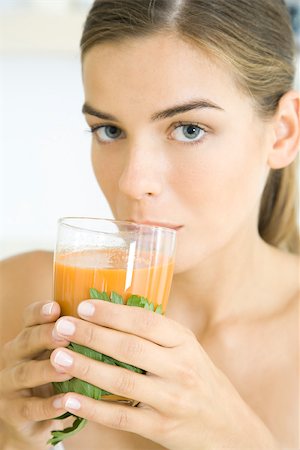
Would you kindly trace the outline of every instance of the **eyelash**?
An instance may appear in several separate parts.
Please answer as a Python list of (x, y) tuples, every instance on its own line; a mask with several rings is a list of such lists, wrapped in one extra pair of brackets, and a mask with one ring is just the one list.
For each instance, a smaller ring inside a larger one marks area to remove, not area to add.
[[(202, 144), (208, 132), (203, 126), (196, 122), (187, 122), (179, 121), (172, 125), (172, 132), (178, 128), (182, 126), (186, 126), (189, 125), (194, 126), (198, 128), (205, 133), (202, 138), (196, 141), (186, 142), (181, 141), (180, 144), (189, 145), (189, 146)], [(103, 127), (107, 127), (112, 126), (121, 129), (113, 124), (105, 123), (103, 124), (96, 124), (90, 127), (89, 132), (94, 133), (100, 128)], [(112, 142), (106, 142), (100, 141), (101, 144), (108, 144)]]
[(203, 137), (198, 140), (189, 142), (179, 142), (179, 144), (189, 145), (190, 146), (194, 145), (198, 145), (202, 144), (208, 132), (202, 125), (196, 122), (180, 121), (179, 121), (172, 125), (172, 132), (178, 128), (182, 126), (188, 126), (188, 125), (197, 127), (198, 128), (204, 133)]

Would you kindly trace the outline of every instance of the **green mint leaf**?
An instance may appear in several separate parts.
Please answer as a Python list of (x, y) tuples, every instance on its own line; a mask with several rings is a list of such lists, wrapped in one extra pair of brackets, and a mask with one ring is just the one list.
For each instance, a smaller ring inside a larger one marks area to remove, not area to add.
[(122, 296), (113, 291), (111, 293), (111, 301), (116, 304), (124, 304), (124, 302)]
[(103, 354), (97, 351), (92, 349), (73, 342), (72, 342), (66, 347), (69, 348), (71, 350), (81, 354), (95, 360), (102, 362), (103, 360)]
[(73, 415), (74, 414), (72, 414), (68, 412), (67, 412), (63, 414), (62, 415), (54, 418), (54, 420), (62, 420), (69, 417)]
[[(64, 382), (56, 382), (52, 383), (56, 393), (60, 393), (75, 392), (97, 400), (101, 399), (102, 393), (102, 389), (85, 381), (79, 379), (75, 377), (71, 379)], [(62, 419), (65, 417), (59, 417)]]
[(48, 440), (47, 444), (55, 445), (67, 438), (72, 436), (78, 432), (86, 425), (87, 421), (88, 420), (78, 417), (76, 417), (75, 421), (74, 421), (72, 426), (67, 428), (63, 430), (55, 430), (51, 431), (52, 438)]
[(162, 305), (161, 304), (157, 306), (155, 310), (155, 313), (162, 314), (163, 314)]
[(144, 308), (147, 310), (154, 311), (154, 304), (152, 303), (147, 302), (146, 304), (145, 302)]
[(113, 358), (106, 355), (103, 355), (103, 362), (111, 365), (117, 365), (117, 363), (118, 361)]
[(77, 378), (73, 378), (70, 382), (70, 392), (76, 392), (96, 400), (100, 400), (102, 395), (102, 389), (97, 386), (96, 386), (85, 381), (81, 380)]
[(149, 305), (149, 300), (148, 302), (147, 298), (141, 296), (140, 298), (141, 306), (144, 307), (147, 305)]
[(103, 355), (103, 362), (113, 365), (118, 365), (116, 366), (122, 367), (135, 372), (138, 373), (145, 373), (145, 371), (144, 370), (134, 366), (117, 360), (113, 358), (106, 355)]
[(144, 370), (139, 368), (126, 363), (120, 361), (116, 361), (117, 364), (116, 365), (123, 368), (133, 371), (137, 373), (141, 373), (142, 374), (147, 373)]
[(108, 395), (114, 395), (110, 392), (106, 391), (102, 389), (102, 397)]
[(54, 390), (56, 394), (66, 393), (70, 391), (70, 384), (69, 384), (71, 380), (66, 380), (68, 381), (60, 382), (54, 382), (52, 383)]
[[(103, 395), (111, 395), (111, 393), (89, 383), (74, 377), (70, 380), (62, 382), (52, 382), (53, 386), (56, 393), (76, 392), (94, 399), (99, 400), (101, 399)], [(73, 351), (81, 354), (92, 359), (112, 365), (114, 365), (142, 374), (146, 372), (142, 369), (117, 360), (107, 355), (105, 355), (90, 348), (72, 342), (66, 347)], [(51, 432), (52, 437), (48, 442), (48, 444), (55, 445), (64, 439), (75, 434), (85, 426), (87, 420), (76, 416), (68, 412), (56, 418), (57, 419), (63, 419), (73, 415), (76, 418), (72, 426), (62, 430), (55, 430)], [(153, 303), (151, 303), (144, 297), (136, 295), (131, 295), (127, 301), (127, 306), (135, 306), (147, 309), (156, 313), (163, 314), (162, 305), (159, 305), (155, 308)], [(97, 299), (112, 302), (118, 304), (124, 304), (122, 296), (112, 290), (110, 299), (106, 292), (101, 292), (92, 287), (89, 291), (91, 299)]]
[(128, 298), (127, 302), (127, 306), (138, 306), (138, 308), (141, 304), (141, 297), (136, 295), (132, 295)]
[(91, 298), (94, 299), (98, 299), (106, 301), (110, 301), (108, 294), (105, 292), (101, 292), (94, 288), (90, 288), (92, 289), (89, 289), (89, 293)]
[(150, 305), (147, 299), (141, 296), (136, 295), (132, 295), (128, 298), (127, 303), (127, 305), (130, 306), (135, 306), (144, 308), (146, 304)]

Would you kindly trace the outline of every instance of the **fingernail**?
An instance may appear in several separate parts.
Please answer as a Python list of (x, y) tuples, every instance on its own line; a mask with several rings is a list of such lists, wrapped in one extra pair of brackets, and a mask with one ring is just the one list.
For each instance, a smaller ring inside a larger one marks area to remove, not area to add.
[(56, 331), (60, 334), (68, 336), (70, 336), (74, 334), (76, 328), (74, 324), (70, 321), (65, 319), (60, 319), (56, 324)]
[(56, 331), (56, 330), (55, 326), (52, 331), (52, 335), (53, 339), (54, 339), (58, 341), (64, 341), (65, 339), (61, 337), (59, 337)]
[(55, 356), (54, 358), (54, 362), (59, 365), (66, 367), (70, 367), (73, 363), (73, 358), (68, 354), (62, 351), (58, 351)]
[(52, 314), (53, 306), (54, 306), (54, 302), (49, 302), (51, 303), (47, 303), (42, 306), (42, 314), (48, 316)]
[(65, 409), (69, 409), (76, 410), (80, 409), (81, 405), (80, 401), (75, 398), (69, 397), (66, 402), (65, 405)]
[(56, 398), (53, 402), (53, 406), (57, 409), (59, 409), (63, 408), (63, 404), (62, 397), (58, 397), (60, 398)]
[(78, 311), (77, 309), (79, 315), (87, 316), (91, 316), (93, 315), (95, 311), (95, 307), (91, 302), (87, 301), (83, 302), (81, 302), (78, 307)]

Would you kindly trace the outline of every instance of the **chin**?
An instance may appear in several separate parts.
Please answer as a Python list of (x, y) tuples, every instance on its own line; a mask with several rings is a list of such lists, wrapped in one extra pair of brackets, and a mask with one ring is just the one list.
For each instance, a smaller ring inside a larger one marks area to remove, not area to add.
[(199, 234), (203, 237), (200, 237), (198, 232), (194, 240), (192, 235), (186, 236), (178, 236), (175, 259), (174, 275), (194, 270), (199, 270), (199, 267), (206, 262), (220, 253), (231, 241), (231, 236), (221, 236), (219, 232), (218, 239), (214, 233)]
[(174, 275), (183, 273), (194, 269), (199, 266), (209, 254), (210, 252), (207, 246), (203, 244), (200, 240), (193, 240), (189, 239), (189, 242), (185, 242), (185, 240), (179, 238), (177, 242), (176, 250), (174, 271)]

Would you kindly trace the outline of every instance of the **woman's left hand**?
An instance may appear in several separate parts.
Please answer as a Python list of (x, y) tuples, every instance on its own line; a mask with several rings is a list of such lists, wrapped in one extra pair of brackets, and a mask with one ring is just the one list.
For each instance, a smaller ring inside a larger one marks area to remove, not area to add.
[[(136, 373), (123, 368), (96, 361), (64, 348), (55, 349), (51, 356), (51, 362), (55, 368), (118, 395), (133, 399), (141, 403), (138, 408), (110, 402), (99, 401), (72, 392), (63, 395), (63, 405), (66, 410), (79, 416), (108, 427), (136, 433), (169, 449), (182, 450), (228, 448), (241, 450), (244, 448), (257, 450), (261, 448), (278, 449), (269, 431), (243, 400), (224, 374), (214, 365), (191, 331), (171, 319), (141, 308), (115, 304), (99, 300), (89, 300), (81, 303), (77, 313), (85, 320), (72, 317), (62, 317), (56, 322), (55, 333), (77, 343), (93, 349), (121, 361), (145, 369), (146, 375)], [(83, 314), (85, 306), (88, 314)]]

